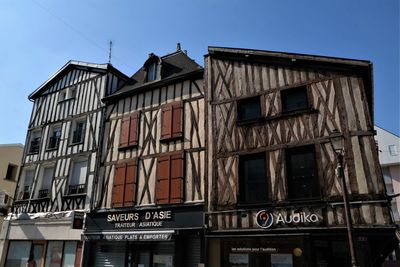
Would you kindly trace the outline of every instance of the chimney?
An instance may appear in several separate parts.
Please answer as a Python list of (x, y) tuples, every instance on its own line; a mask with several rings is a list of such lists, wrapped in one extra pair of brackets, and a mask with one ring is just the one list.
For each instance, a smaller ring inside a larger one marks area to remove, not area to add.
[(176, 48), (177, 53), (179, 51), (181, 51), (181, 45), (178, 41)]

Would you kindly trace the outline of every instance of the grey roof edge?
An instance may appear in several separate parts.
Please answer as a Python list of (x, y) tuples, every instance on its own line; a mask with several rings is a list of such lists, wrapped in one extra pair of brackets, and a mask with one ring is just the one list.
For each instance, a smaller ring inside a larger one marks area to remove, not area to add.
[(398, 138), (400, 138), (400, 135), (399, 135), (388, 130), (376, 124), (374, 126), (381, 129), (382, 130), (388, 133), (393, 135)]
[(86, 62), (75, 60), (70, 60), (65, 64), (57, 71), (52, 75), (33, 92), (28, 96), (29, 101), (30, 100), (34, 99), (36, 95), (40, 93), (43, 88), (45, 87), (54, 79), (69, 67), (72, 66), (76, 66), (89, 68), (106, 70), (110, 69), (118, 74), (123, 76), (123, 78), (128, 79), (129, 77), (108, 63), (99, 64)]
[(337, 63), (349, 65), (365, 66), (366, 67), (373, 63), (369, 60), (365, 60), (346, 58), (316, 55), (298, 53), (294, 53), (274, 51), (240, 48), (222, 47), (216, 46), (208, 46), (208, 53), (212, 55), (212, 54), (221, 53), (238, 54), (259, 56), (274, 57), (286, 58), (291, 59), (297, 59), (317, 61), (328, 63)]

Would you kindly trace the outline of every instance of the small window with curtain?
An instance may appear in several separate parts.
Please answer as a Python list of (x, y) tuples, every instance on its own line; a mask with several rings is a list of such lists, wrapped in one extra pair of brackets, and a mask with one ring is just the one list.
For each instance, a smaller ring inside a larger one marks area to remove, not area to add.
[(318, 182), (316, 162), (315, 154), (315, 150), (314, 146), (306, 146), (302, 147), (291, 148), (286, 150), (286, 162), (288, 190), (288, 194), (289, 199), (297, 199), (312, 198), (320, 196), (319, 184)]
[(161, 126), (161, 141), (168, 141), (171, 139), (178, 139), (183, 137), (183, 103), (180, 101), (165, 105), (162, 109), (162, 113), (161, 118), (162, 121)]
[(87, 165), (88, 161), (75, 161), (72, 163), (72, 167), (69, 179), (69, 184), (67, 192), (67, 195), (82, 194), (86, 193), (86, 183), (87, 171), (88, 167)]
[(112, 195), (112, 207), (114, 208), (123, 207), (127, 207), (135, 205), (136, 201), (136, 196), (137, 174), (137, 159), (134, 159), (127, 162), (116, 165)]
[(147, 76), (146, 78), (147, 82), (153, 81), (157, 79), (158, 75), (158, 64), (156, 63), (152, 63), (147, 69)]
[(261, 97), (258, 96), (254, 97), (243, 99), (237, 101), (237, 121), (240, 122), (247, 122), (256, 121), (262, 118), (260, 99), (260, 98)]
[(292, 112), (302, 110), (309, 108), (309, 103), (307, 93), (307, 87), (305, 86), (302, 86), (298, 87), (287, 89), (281, 91), (282, 111), (284, 113), (288, 112)]
[(41, 142), (41, 131), (33, 131), (32, 133), (31, 131), (29, 146), (29, 154), (34, 154), (39, 153), (40, 146)]
[(61, 138), (61, 127), (59, 126), (53, 126), (55, 127), (51, 127), (50, 131), (50, 135), (48, 141), (47, 149), (50, 150), (58, 149)]
[(239, 184), (240, 188), (239, 193), (239, 202), (243, 204), (247, 204), (262, 203), (268, 201), (267, 177), (266, 164), (266, 153), (258, 153), (256, 154), (245, 155), (239, 157)]
[(130, 147), (138, 146), (139, 136), (140, 114), (140, 112), (135, 112), (127, 116), (122, 119), (120, 131), (119, 148), (122, 149)]
[(183, 193), (184, 185), (183, 181), (184, 177), (184, 151), (178, 151), (167, 155), (163, 155), (158, 158), (157, 167), (156, 192), (156, 204), (183, 203)]

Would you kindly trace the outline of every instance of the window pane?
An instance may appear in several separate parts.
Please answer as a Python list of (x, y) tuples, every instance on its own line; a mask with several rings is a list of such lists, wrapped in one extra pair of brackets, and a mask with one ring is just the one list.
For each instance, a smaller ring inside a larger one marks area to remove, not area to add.
[(265, 153), (260, 153), (262, 154), (248, 155), (240, 157), (240, 163), (239, 168), (241, 184), (240, 197), (242, 202), (250, 203), (263, 202), (267, 200), (267, 189), (266, 178)]
[(25, 267), (28, 260), (31, 246), (31, 242), (27, 241), (10, 241), (8, 252), (7, 259), (5, 266), (8, 267)]
[(398, 147), (395, 145), (389, 145), (389, 151), (391, 156), (397, 156), (399, 154), (398, 151)]
[(318, 186), (316, 174), (315, 157), (314, 147), (303, 147), (299, 148), (291, 149), (287, 151), (287, 163), (289, 190), (289, 198), (304, 198), (318, 196)]
[(63, 241), (49, 241), (48, 244), (47, 249), (45, 266), (48, 267), (59, 267), (61, 266), (61, 262), (63, 249)]
[(308, 107), (307, 90), (305, 86), (301, 86), (303, 87), (298, 87), (285, 90), (281, 92), (282, 96), (282, 107), (283, 111), (293, 111), (303, 109)]
[(260, 97), (254, 97), (245, 99), (238, 101), (238, 121), (243, 120), (256, 119), (261, 117)]
[(86, 161), (82, 161), (80, 162), (74, 162), (73, 165), (72, 177), (71, 178), (70, 185), (84, 184), (86, 180), (87, 167), (87, 163)]
[(63, 267), (74, 267), (75, 260), (75, 256), (77, 243), (76, 241), (71, 241), (73, 242), (65, 242), (64, 252), (63, 259)]

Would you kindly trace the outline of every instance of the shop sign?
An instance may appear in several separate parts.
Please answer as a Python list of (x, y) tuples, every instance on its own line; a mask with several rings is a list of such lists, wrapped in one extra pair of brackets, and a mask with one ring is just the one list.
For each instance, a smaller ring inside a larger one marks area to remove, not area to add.
[(269, 247), (231, 247), (231, 252), (234, 253), (266, 253), (277, 252), (277, 248)]
[(83, 237), (85, 241), (92, 240), (97, 240), (118, 241), (168, 241), (172, 239), (172, 233), (156, 233), (158, 232), (152, 233), (122, 233), (114, 232), (116, 233), (111, 233), (91, 234), (83, 235)]
[(121, 212), (94, 212), (86, 215), (86, 222), (85, 226), (87, 231), (104, 231), (111, 230), (115, 231), (133, 230), (178, 229), (193, 228), (201, 228), (204, 220), (202, 210), (191, 211), (185, 210), (158, 209), (156, 210), (140, 210)]
[(277, 212), (269, 212), (266, 210), (260, 210), (256, 215), (256, 221), (257, 225), (261, 228), (267, 229), (274, 225), (288, 225), (311, 224), (318, 224), (321, 220), (320, 216), (315, 213), (309, 212), (296, 212), (292, 213), (286, 212), (287, 213)]

